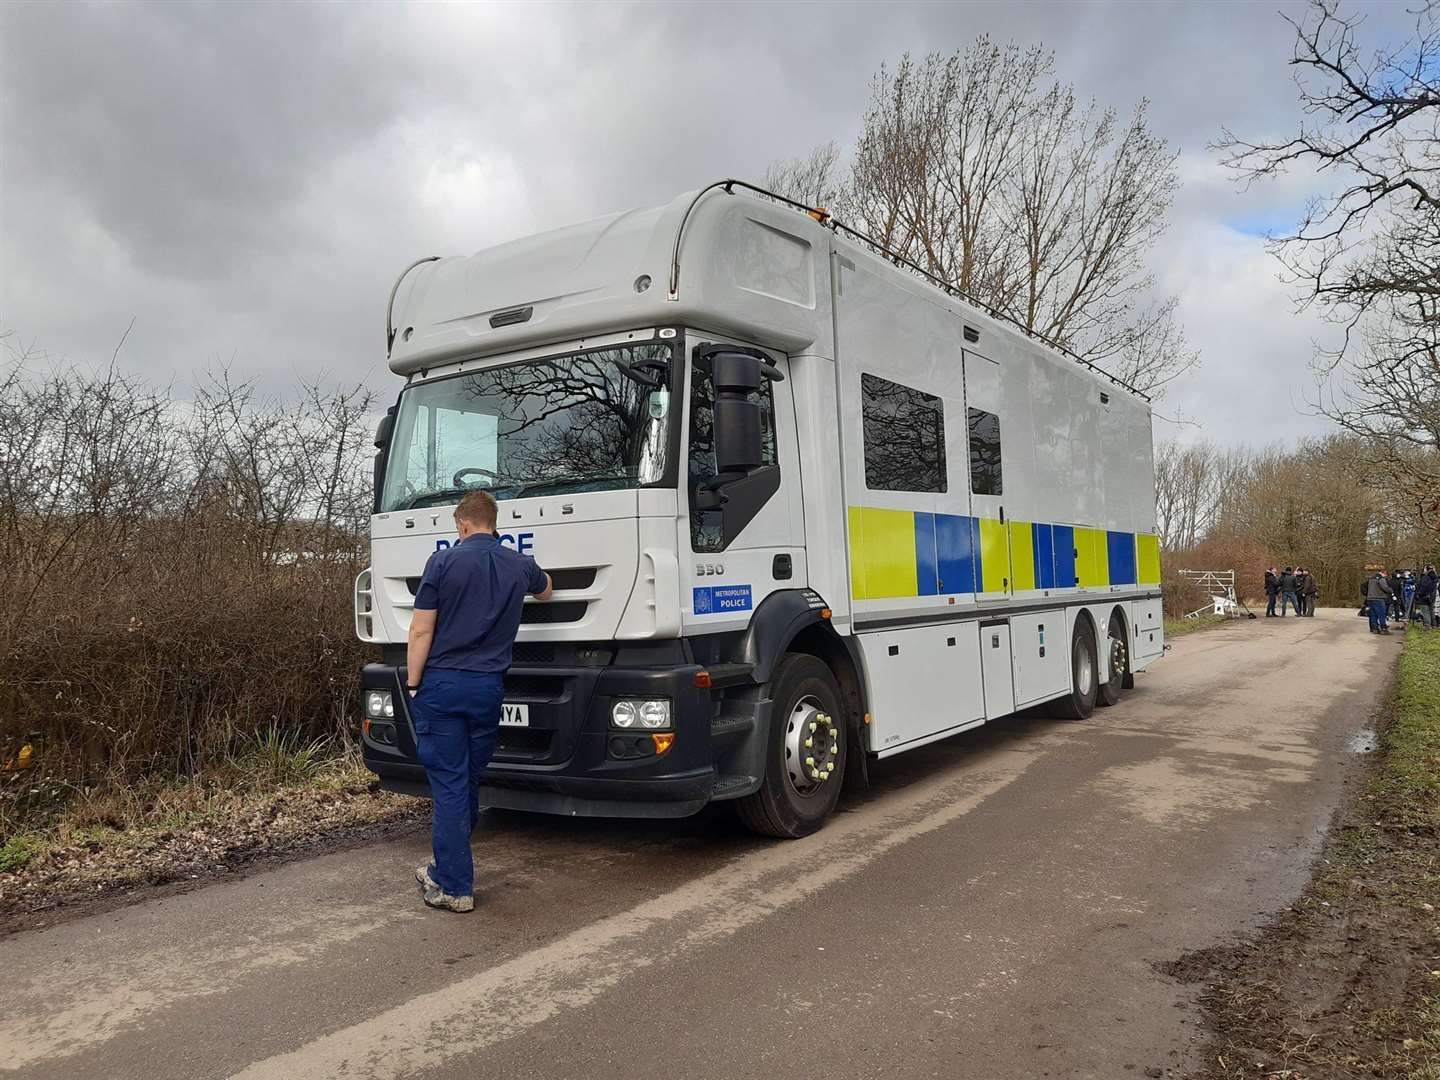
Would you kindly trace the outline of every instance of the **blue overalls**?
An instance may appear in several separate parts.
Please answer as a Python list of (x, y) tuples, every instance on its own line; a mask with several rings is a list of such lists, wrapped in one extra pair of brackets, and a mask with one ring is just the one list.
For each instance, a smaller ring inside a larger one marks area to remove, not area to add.
[(416, 595), (416, 610), (436, 610), (436, 626), (430, 652), (411, 706), (419, 759), (426, 769), (433, 797), (432, 842), (436, 882), (447, 896), (468, 896), (474, 892), (474, 870), (469, 838), (478, 818), (479, 788), (496, 743), (503, 696), (503, 675), (509, 666), (525, 593), (544, 591), (547, 577), (532, 559), (500, 545), (492, 534), (474, 534), (458, 545), (436, 551), (428, 561)]

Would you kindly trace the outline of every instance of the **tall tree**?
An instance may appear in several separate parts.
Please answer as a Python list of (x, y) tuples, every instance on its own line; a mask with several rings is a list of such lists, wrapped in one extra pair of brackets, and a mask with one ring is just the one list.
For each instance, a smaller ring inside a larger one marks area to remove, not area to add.
[(819, 197), (846, 222), (992, 310), (1102, 365), (1142, 389), (1157, 390), (1197, 361), (1176, 318), (1175, 300), (1156, 296), (1145, 262), (1165, 223), (1178, 183), (1174, 151), (1150, 129), (1144, 100), (1127, 115), (1080, 98), (1075, 88), (1054, 80), (1054, 55), (1039, 48), (997, 43), (983, 37), (957, 53), (910, 57), (880, 71), (847, 172), (833, 144), (771, 168), (768, 181), (784, 194), (809, 202)]
[(1440, 7), (1431, 2), (1415, 13), (1414, 31), (1406, 41), (1375, 50), (1361, 46), (1362, 18), (1344, 14), (1336, 0), (1313, 0), (1307, 17), (1296, 22), (1292, 64), (1304, 117), (1293, 135), (1274, 142), (1250, 142), (1226, 131), (1220, 145), (1225, 161), (1246, 185), (1305, 167), (1331, 186), (1311, 202), (1293, 230), (1270, 238), (1269, 244), (1296, 288), (1299, 300), (1345, 328), (1340, 347), (1316, 355), (1320, 389), (1317, 406), (1344, 428), (1360, 437), (1374, 475), (1390, 485), (1396, 498), (1430, 526), (1440, 530)]

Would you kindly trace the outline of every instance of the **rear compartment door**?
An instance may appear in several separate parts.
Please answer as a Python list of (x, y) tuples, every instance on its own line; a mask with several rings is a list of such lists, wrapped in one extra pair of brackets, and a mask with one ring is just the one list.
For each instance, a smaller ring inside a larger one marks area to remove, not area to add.
[(994, 601), (1008, 599), (1014, 591), (1010, 532), (1005, 513), (1003, 454), (1004, 421), (1001, 412), (1002, 393), (1000, 364), (967, 348), (964, 352), (966, 457), (959, 470), (969, 483), (971, 509), (976, 519), (977, 599)]

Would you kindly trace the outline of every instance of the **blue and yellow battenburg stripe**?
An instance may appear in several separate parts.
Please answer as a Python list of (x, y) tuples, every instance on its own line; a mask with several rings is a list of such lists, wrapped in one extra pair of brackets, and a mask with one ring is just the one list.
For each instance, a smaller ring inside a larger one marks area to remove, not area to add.
[(1160, 583), (1159, 539), (1155, 535), (1019, 521), (1001, 522), (987, 518), (852, 506), (848, 512), (853, 597), (863, 599), (1118, 585), (1152, 585)]

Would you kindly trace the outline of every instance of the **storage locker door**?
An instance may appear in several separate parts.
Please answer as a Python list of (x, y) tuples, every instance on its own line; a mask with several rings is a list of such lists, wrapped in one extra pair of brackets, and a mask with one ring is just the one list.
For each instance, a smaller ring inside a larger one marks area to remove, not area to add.
[(1016, 706), (1013, 683), (1010, 628), (1005, 623), (980, 625), (979, 631), (982, 671), (984, 683), (984, 698), (986, 719), (993, 720), (1012, 713)]

